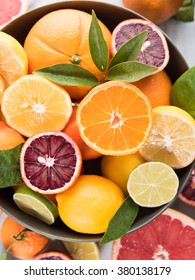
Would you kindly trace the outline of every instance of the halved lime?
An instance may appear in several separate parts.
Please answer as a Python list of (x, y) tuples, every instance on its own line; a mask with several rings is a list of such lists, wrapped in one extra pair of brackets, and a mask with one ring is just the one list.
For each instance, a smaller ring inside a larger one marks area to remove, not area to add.
[(40, 220), (50, 225), (53, 224), (58, 216), (58, 211), (57, 207), (50, 199), (46, 197), (42, 194), (34, 191), (24, 185), (23, 185), (19, 187), (18, 187), (13, 196), (13, 199), (16, 204), (21, 210), (30, 215), (35, 217)]

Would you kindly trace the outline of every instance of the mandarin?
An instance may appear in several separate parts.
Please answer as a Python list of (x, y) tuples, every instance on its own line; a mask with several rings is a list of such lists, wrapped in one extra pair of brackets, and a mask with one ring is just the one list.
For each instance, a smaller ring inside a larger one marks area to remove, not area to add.
[(139, 88), (148, 98), (151, 104), (152, 108), (163, 105), (170, 105), (170, 94), (172, 86), (172, 83), (167, 73), (163, 70), (155, 74), (142, 79), (136, 82), (131, 83), (133, 84)]
[[(79, 65), (90, 71), (101, 81), (104, 79), (105, 74), (98, 70), (91, 57), (88, 38), (92, 17), (91, 15), (85, 12), (73, 9), (63, 9), (51, 12), (38, 20), (29, 32), (25, 40), (24, 47), (29, 60), (29, 72), (48, 66), (61, 63), (71, 63)], [(88, 92), (91, 87), (77, 86), (69, 86), (65, 87), (73, 99), (80, 99)], [(109, 48), (111, 37), (111, 33), (103, 23), (99, 21), (105, 40)]]
[(12, 217), (7, 216), (4, 221), (2, 225), (1, 232), (1, 238), (4, 248), (7, 249), (10, 247), (9, 252), (16, 257), (22, 259), (28, 259), (33, 257), (37, 254), (43, 249), (45, 248), (48, 243), (48, 238), (35, 232), (28, 230), (26, 231), (24, 226), (20, 224), (11, 218)]
[(147, 18), (156, 24), (158, 24), (162, 23), (166, 21), (176, 14), (182, 4), (184, 0), (139, 0), (141, 1), (133, 0), (124, 0), (122, 1), (125, 7), (130, 9), (138, 13)]

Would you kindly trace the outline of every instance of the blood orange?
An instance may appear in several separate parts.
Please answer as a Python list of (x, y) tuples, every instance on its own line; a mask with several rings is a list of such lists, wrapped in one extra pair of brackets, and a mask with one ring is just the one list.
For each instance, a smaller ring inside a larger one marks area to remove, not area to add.
[(165, 68), (169, 60), (169, 50), (167, 42), (165, 37), (161, 30), (153, 23), (146, 20), (140, 19), (129, 19), (121, 22), (116, 26), (112, 33), (111, 45), (111, 49), (113, 56), (117, 52), (120, 47), (130, 39), (141, 32), (146, 30), (148, 31), (148, 35), (137, 58), (137, 61), (153, 66), (158, 67), (158, 69), (155, 73), (159, 72)]
[(150, 223), (136, 231), (130, 233), (115, 241), (114, 240), (112, 251), (112, 259), (116, 260), (123, 260), (127, 259), (136, 260), (163, 260), (167, 259), (178, 260), (195, 260), (195, 220), (184, 214), (175, 210), (168, 208), (164, 213)]
[(185, 203), (192, 206), (195, 206), (195, 168), (194, 168), (190, 177), (187, 183), (182, 191), (179, 195), (179, 198)]
[(20, 161), (20, 167), (23, 180), (27, 186), (36, 191), (45, 194), (58, 193), (63, 191), (68, 188), (76, 181), (80, 174), (82, 162), (81, 154), (79, 149), (76, 144), (69, 136), (62, 132), (46, 132), (37, 134), (29, 138), (22, 147)]
[(1, 1), (0, 18), (0, 29), (2, 28), (8, 23), (20, 15), (26, 12), (29, 4), (29, 1), (27, 0), (7, 0), (5, 1)]
[(45, 252), (37, 255), (32, 259), (37, 260), (71, 260), (71, 258), (66, 254), (61, 252), (55, 251), (47, 251), (49, 252)]

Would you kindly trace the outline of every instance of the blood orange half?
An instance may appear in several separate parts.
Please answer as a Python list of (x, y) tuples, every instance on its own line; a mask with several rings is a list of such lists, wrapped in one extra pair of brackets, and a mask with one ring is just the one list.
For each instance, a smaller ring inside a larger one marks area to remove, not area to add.
[(115, 241), (114, 240), (112, 251), (112, 259), (117, 260), (125, 260), (129, 259), (134, 260), (167, 260), (165, 259), (174, 260), (195, 260), (195, 220), (184, 214), (175, 210), (168, 208), (165, 212), (155, 219), (150, 223), (136, 231), (125, 235), (121, 238)]
[(47, 251), (49, 252), (44, 252), (35, 256), (33, 259), (36, 260), (71, 260), (70, 256), (67, 256), (69, 255), (61, 252), (55, 251)]
[(0, 18), (0, 29), (2, 28), (12, 20), (19, 16), (20, 15), (26, 12), (29, 4), (29, 0), (7, 0), (5, 1), (1, 1)]
[(169, 59), (169, 50), (167, 42), (165, 37), (163, 33), (156, 25), (149, 21), (141, 19), (129, 19), (121, 22), (116, 26), (112, 33), (111, 46), (111, 50), (113, 55), (118, 51), (121, 46), (133, 37), (140, 33), (144, 31), (148, 31), (148, 35), (145, 41), (137, 58), (137, 61), (143, 63), (153, 66), (158, 67), (158, 70), (154, 73), (156, 73), (164, 69), (168, 63)]
[(192, 173), (189, 179), (181, 193), (179, 194), (179, 198), (185, 203), (191, 206), (195, 206), (195, 167), (192, 171)]
[(79, 149), (74, 141), (68, 136), (62, 132), (46, 132), (37, 134), (29, 138), (22, 147), (20, 159), (20, 166), (22, 178), (26, 185), (35, 191), (45, 194), (58, 193), (63, 191), (71, 186), (78, 178), (80, 174), (82, 162), (81, 154)]

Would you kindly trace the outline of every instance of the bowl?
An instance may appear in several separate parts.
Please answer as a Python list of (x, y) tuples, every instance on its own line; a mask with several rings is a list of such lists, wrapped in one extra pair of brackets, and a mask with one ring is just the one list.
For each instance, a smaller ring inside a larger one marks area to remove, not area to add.
[[(69, 8), (82, 10), (91, 14), (92, 9), (94, 10), (98, 18), (112, 31), (117, 24), (126, 19), (133, 18), (143, 18), (142, 16), (128, 9), (114, 5), (105, 3), (89, 1), (66, 1), (47, 5), (33, 10), (19, 17), (4, 27), (2, 31), (6, 32), (14, 37), (23, 45), (26, 36), (30, 29), (35, 23), (35, 22), (48, 13), (55, 10)], [(12, 188), (5, 188), (0, 190), (0, 208), (8, 215), (26, 227), (32, 230), (49, 237), (50, 238), (67, 241), (92, 241), (97, 242), (102, 238), (103, 234), (84, 234), (78, 233), (65, 226), (59, 217), (54, 224), (50, 226), (23, 212), (16, 206), (12, 198), (13, 194)], [(170, 59), (166, 69), (173, 83), (178, 77), (188, 69), (188, 65), (176, 47), (165, 34), (168, 44), (170, 52)], [(137, 217), (130, 231), (130, 232), (140, 228), (148, 223), (165, 211), (167, 207), (170, 207), (177, 197), (175, 197), (171, 202), (160, 207), (154, 208), (141, 208)], [(188, 180), (195, 163), (177, 171), (180, 181), (178, 194), (180, 193)], [(98, 172), (98, 160), (95, 160), (87, 169), (89, 173)]]

